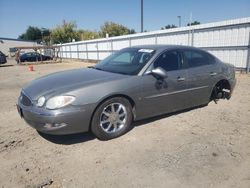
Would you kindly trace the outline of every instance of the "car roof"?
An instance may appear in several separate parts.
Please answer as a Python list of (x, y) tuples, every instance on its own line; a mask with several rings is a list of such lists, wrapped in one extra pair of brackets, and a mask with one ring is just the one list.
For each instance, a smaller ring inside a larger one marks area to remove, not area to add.
[(143, 45), (131, 46), (131, 48), (143, 48), (147, 49), (147, 48), (156, 50), (160, 50), (175, 49), (196, 49), (201, 50), (201, 49), (189, 46), (179, 45), (167, 45), (161, 44), (157, 44), (155, 45)]

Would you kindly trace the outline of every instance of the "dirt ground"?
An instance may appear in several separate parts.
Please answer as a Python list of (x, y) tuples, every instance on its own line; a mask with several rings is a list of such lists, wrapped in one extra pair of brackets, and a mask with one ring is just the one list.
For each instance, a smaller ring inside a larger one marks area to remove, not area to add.
[(52, 72), (83, 67), (90, 64), (81, 62), (38, 65), (34, 66), (35, 72), (29, 72), (27, 66), (17, 66), (11, 61), (4, 66), (0, 66), (0, 177), (0, 187), (81, 187), (187, 187), (220, 187), (227, 188), (231, 187), (250, 188), (250, 75), (242, 74), (237, 74), (237, 84), (231, 100), (222, 100), (217, 104), (211, 102), (208, 106), (187, 111), (159, 117), (135, 123), (135, 127), (125, 135), (119, 138), (104, 142), (94, 138), (91, 133), (87, 133), (65, 136), (48, 136), (39, 134), (19, 117), (15, 105), (22, 86), (34, 79)]

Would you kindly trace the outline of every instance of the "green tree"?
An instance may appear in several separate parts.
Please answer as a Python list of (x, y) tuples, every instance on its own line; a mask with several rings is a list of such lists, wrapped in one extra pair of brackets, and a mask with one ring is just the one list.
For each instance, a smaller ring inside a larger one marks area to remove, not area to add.
[(40, 42), (42, 38), (42, 34), (40, 29), (37, 27), (30, 26), (26, 29), (25, 33), (21, 34), (18, 38), (18, 39), (27, 40), (35, 41)]
[(197, 25), (202, 24), (198, 21), (196, 21), (192, 22), (190, 23), (192, 24), (188, 23), (187, 26), (191, 26), (189, 25), (193, 26), (191, 25)]
[(171, 24), (166, 25), (166, 26), (161, 28), (162, 30), (166, 29), (177, 28), (177, 26), (173, 24), (169, 25)]
[(124, 35), (131, 34), (131, 32), (135, 32), (132, 28), (130, 31), (130, 29), (120, 24), (119, 24), (112, 22), (105, 22), (101, 27), (100, 35), (103, 37), (106, 37), (106, 33), (108, 33), (110, 37)]
[(48, 45), (51, 43), (51, 31), (50, 30), (45, 28), (41, 28), (40, 31), (41, 29), (42, 39), (41, 38), (42, 42)]
[(76, 41), (80, 40), (79, 32), (76, 29), (77, 27), (75, 22), (69, 22), (63, 21), (63, 24), (58, 26), (52, 30), (51, 34), (51, 38), (54, 44), (55, 43), (63, 43), (72, 42), (73, 38)]
[(17, 38), (19, 39), (26, 40), (37, 41), (35, 42), (41, 43), (43, 39), (43, 43), (45, 40), (46, 44), (48, 41), (44, 39), (49, 38), (50, 34), (50, 30), (46, 28), (41, 28), (41, 29), (37, 27), (29, 26), (26, 30), (26, 32), (22, 34)]
[(87, 30), (78, 30), (78, 35), (79, 33), (80, 40), (88, 40), (93, 39), (100, 38), (100, 36), (98, 32)]

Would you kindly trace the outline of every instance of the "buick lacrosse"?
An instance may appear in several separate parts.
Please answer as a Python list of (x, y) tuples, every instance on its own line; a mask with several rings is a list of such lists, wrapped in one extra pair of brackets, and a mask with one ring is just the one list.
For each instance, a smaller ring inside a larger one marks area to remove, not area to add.
[(69, 134), (81, 132), (92, 131), (96, 137), (102, 140), (108, 140), (122, 135), (128, 131), (133, 121), (139, 120), (159, 115), (208, 104), (212, 100), (226, 99), (230, 98), (236, 82), (235, 77), (235, 70), (233, 66), (222, 62), (214, 56), (207, 52), (197, 48), (184, 46), (170, 45), (146, 45), (127, 48), (118, 51), (92, 67), (70, 70), (51, 74), (35, 80), (23, 88), (18, 99), (17, 108), (20, 115), (27, 123), (38, 131), (50, 134)]

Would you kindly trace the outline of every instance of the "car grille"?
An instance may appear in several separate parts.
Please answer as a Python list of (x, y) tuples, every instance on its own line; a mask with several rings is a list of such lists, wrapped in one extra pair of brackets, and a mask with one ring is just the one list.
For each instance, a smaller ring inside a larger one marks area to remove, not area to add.
[(21, 104), (23, 104), (25, 106), (31, 106), (32, 104), (31, 100), (23, 93), (21, 93), (20, 100)]

